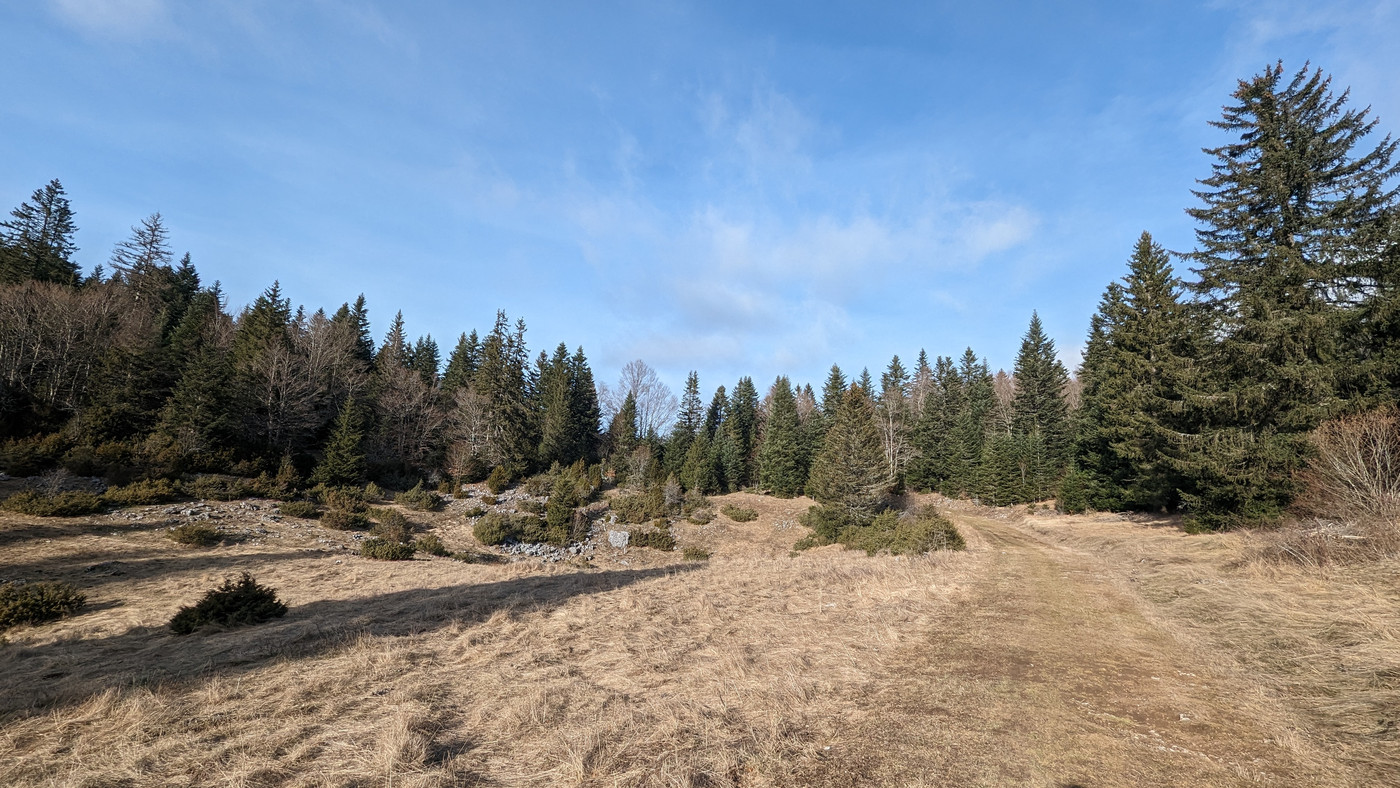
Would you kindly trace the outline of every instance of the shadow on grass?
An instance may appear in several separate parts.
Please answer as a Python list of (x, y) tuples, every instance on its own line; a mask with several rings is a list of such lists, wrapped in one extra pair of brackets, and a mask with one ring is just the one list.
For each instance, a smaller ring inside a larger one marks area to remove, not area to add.
[(81, 589), (92, 589), (111, 582), (136, 580), (192, 571), (218, 571), (232, 569), (255, 569), (269, 562), (319, 556), (315, 551), (303, 550), (263, 553), (239, 553), (221, 552), (217, 547), (193, 548), (171, 544), (184, 553), (173, 556), (151, 550), (118, 552), (103, 550), (0, 565), (0, 580), (22, 579), (28, 582), (43, 581), (65, 581), (74, 583)]
[(502, 610), (523, 614), (552, 609), (576, 596), (606, 592), (647, 580), (690, 571), (697, 567), (683, 565), (665, 568), (562, 574), (429, 589), (417, 589), (351, 599), (324, 600), (292, 607), (284, 618), (253, 627), (176, 636), (163, 627), (141, 627), (113, 637), (63, 641), (34, 647), (0, 646), (0, 661), (7, 667), (0, 675), (0, 722), (82, 700), (105, 689), (127, 685), (147, 685), (242, 672), (279, 658), (312, 658), (345, 645), (362, 636), (393, 637), (429, 633), (453, 624), (475, 624)]

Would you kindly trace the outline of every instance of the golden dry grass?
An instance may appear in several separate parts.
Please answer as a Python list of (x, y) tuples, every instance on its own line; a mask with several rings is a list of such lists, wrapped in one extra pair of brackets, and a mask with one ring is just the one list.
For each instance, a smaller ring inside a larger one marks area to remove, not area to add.
[[(970, 542), (966, 553), (907, 560), (825, 548), (792, 555), (791, 546), (806, 532), (795, 520), (810, 502), (738, 494), (715, 501), (756, 509), (758, 521), (675, 525), (677, 542), (712, 551), (708, 562), (684, 563), (678, 553), (600, 548), (592, 563), (471, 565), (444, 559), (376, 563), (350, 554), (351, 535), (222, 504), (230, 523), (267, 529), (235, 544), (204, 550), (174, 545), (157, 529), (117, 517), (62, 521), (0, 518), (0, 577), (71, 580), (90, 593), (89, 609), (73, 619), (9, 632), (0, 661), (0, 784), (69, 786), (456, 785), (1361, 785), (1390, 766), (1355, 747), (1339, 759), (1311, 709), (1250, 671), (1286, 675), (1287, 665), (1249, 665), (1254, 629), (1230, 642), (1167, 592), (1196, 596), (1199, 578), (1241, 577), (1310, 600), (1302, 581), (1239, 563), (1239, 548), (1226, 537), (1196, 537), (1092, 518), (1036, 518), (948, 505)], [(291, 609), (286, 618), (258, 627), (177, 638), (162, 628), (174, 610), (243, 568), (278, 590)], [(455, 508), (409, 518), (434, 530), (452, 550), (473, 546), (469, 524)], [(1146, 583), (1137, 542), (1165, 568)], [(1385, 650), (1368, 629), (1355, 649), (1380, 659)], [(1338, 704), (1377, 700), (1357, 689)], [(163, 519), (155, 506), (143, 522)]]

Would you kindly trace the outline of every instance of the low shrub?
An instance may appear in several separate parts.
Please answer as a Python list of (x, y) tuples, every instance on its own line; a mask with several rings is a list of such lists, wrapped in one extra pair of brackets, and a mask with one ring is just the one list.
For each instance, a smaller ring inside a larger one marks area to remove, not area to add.
[(87, 492), (75, 491), (46, 494), (31, 490), (27, 490), (14, 494), (0, 503), (0, 508), (22, 514), (44, 517), (66, 517), (88, 515), (102, 511), (106, 507), (102, 497)]
[(218, 530), (208, 525), (200, 523), (186, 523), (167, 530), (167, 537), (178, 543), (190, 546), (207, 547), (220, 543), (223, 538)]
[(473, 526), (473, 535), (482, 545), (493, 546), (500, 545), (511, 539), (513, 535), (509, 519), (506, 515), (496, 512), (492, 512), (480, 517)]
[(378, 560), (388, 560), (395, 561), (412, 559), (415, 551), (413, 546), (399, 542), (378, 538), (373, 538), (362, 541), (360, 548), (360, 554), (365, 557)]
[(372, 535), (388, 540), (406, 544), (412, 541), (412, 526), (402, 512), (395, 509), (372, 509), (370, 515), (376, 522), (371, 531)]
[(103, 493), (102, 498), (108, 504), (119, 507), (151, 505), (173, 501), (178, 497), (179, 491), (168, 479), (148, 479), (131, 483), (125, 486), (110, 488)]
[(489, 564), (504, 563), (507, 559), (504, 557), (496, 554), (470, 550), (451, 552), (450, 557), (455, 560), (471, 564)]
[(55, 466), (67, 448), (66, 442), (57, 433), (43, 436), (37, 436), (7, 440), (0, 448), (0, 469), (12, 476), (32, 476)]
[(379, 501), (384, 500), (384, 493), (379, 485), (372, 481), (364, 487), (364, 499), (367, 501)]
[(504, 468), (500, 466), (495, 466), (487, 477), (485, 484), (492, 494), (498, 495), (510, 486), (511, 480), (509, 472)]
[(496, 497), (492, 495), (485, 495), (480, 499), (487, 505), (494, 505), (499, 501)]
[(701, 525), (707, 524), (714, 519), (715, 514), (712, 509), (702, 508), (691, 512), (688, 517), (688, 521), (694, 524)]
[(497, 512), (491, 512), (478, 519), (473, 526), (473, 534), (483, 545), (494, 546), (509, 542), (536, 543), (549, 543), (560, 545), (567, 543), (550, 539), (552, 535), (546, 527), (543, 519), (537, 516), (528, 514), (518, 514), (508, 515)]
[(534, 475), (524, 481), (522, 488), (525, 493), (532, 496), (547, 496), (553, 491), (555, 483), (559, 475), (557, 462), (552, 472)]
[(655, 524), (653, 530), (635, 530), (629, 532), (628, 546), (645, 547), (665, 551), (671, 551), (675, 549), (676, 545), (668, 524), (663, 520)]
[(213, 475), (202, 475), (181, 484), (183, 489), (191, 497), (206, 500), (230, 501), (248, 497), (253, 492), (247, 480), (236, 477)]
[(734, 505), (727, 504), (720, 508), (720, 513), (735, 522), (750, 522), (758, 519), (758, 513), (753, 509), (734, 506)]
[(936, 550), (965, 550), (965, 542), (953, 524), (931, 507), (923, 507), (902, 514), (893, 510), (883, 512), (864, 524), (848, 518), (834, 539), (825, 538), (819, 530), (798, 543), (797, 550), (832, 543), (839, 543), (850, 549), (864, 550), (870, 556), (884, 551), (894, 555), (920, 555)]
[(72, 615), (84, 605), (87, 597), (71, 584), (62, 582), (40, 582), (23, 584), (14, 582), (0, 583), (0, 632), (20, 624), (36, 624)]
[(274, 590), (257, 583), (248, 572), (243, 572), (238, 580), (227, 579), (221, 586), (206, 593), (196, 605), (182, 607), (169, 622), (169, 628), (177, 635), (189, 634), (204, 626), (233, 627), (262, 623), (285, 615), (288, 607), (278, 599)]
[(518, 502), (518, 509), (523, 512), (538, 515), (542, 515), (546, 514), (547, 505), (543, 502), (530, 499), (525, 499)]
[(682, 553), (684, 561), (705, 561), (711, 559), (711, 553), (703, 548), (692, 546), (684, 547)]
[(312, 495), (328, 508), (360, 513), (365, 511), (365, 494), (362, 489), (353, 487), (332, 487), (318, 486), (311, 491)]
[(650, 492), (618, 496), (611, 499), (609, 505), (622, 521), (631, 524), (641, 524), (666, 514), (664, 502), (659, 488), (654, 494)]
[(471, 518), (480, 517), (486, 514), (487, 510), (481, 506), (472, 506), (465, 511), (464, 515)]
[(441, 557), (445, 557), (450, 555), (450, 553), (437, 535), (433, 534), (429, 534), (420, 538), (414, 543), (414, 547), (419, 551), (431, 555)]
[(320, 509), (314, 502), (306, 500), (281, 502), (278, 507), (278, 512), (286, 516), (302, 519), (317, 519), (320, 515)]
[(369, 519), (362, 513), (340, 509), (332, 509), (322, 514), (321, 523), (325, 527), (337, 530), (361, 530), (369, 527)]
[(418, 511), (436, 511), (442, 508), (444, 502), (441, 496), (434, 492), (424, 488), (423, 484), (419, 482), (410, 490), (398, 493), (394, 499), (396, 503)]

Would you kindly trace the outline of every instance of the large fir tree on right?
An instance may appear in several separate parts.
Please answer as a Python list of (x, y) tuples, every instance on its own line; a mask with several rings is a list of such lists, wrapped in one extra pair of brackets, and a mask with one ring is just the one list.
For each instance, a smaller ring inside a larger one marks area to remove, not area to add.
[(1341, 338), (1358, 302), (1367, 298), (1362, 284), (1378, 250), (1368, 244), (1396, 206), (1394, 143), (1388, 136), (1372, 147), (1362, 147), (1377, 121), (1347, 106), (1348, 94), (1335, 95), (1322, 71), (1304, 69), (1287, 78), (1281, 62), (1240, 83), (1217, 126), (1238, 138), (1207, 152), (1217, 160), (1196, 194), (1202, 203), (1188, 212), (1197, 222), (1198, 249), (1187, 256), (1200, 280), (1192, 284), (1202, 328), (1212, 339), (1190, 384), (1198, 422), (1183, 445), (1179, 469), (1191, 481), (1181, 500), (1201, 527), (1217, 527), (1275, 517), (1291, 501), (1293, 474), (1307, 454), (1307, 432), (1345, 407), (1343, 396), (1352, 362)]

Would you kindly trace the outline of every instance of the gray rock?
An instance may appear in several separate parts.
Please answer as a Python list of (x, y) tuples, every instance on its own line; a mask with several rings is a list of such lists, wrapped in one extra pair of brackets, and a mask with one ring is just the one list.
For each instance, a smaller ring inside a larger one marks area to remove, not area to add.
[(613, 547), (621, 549), (627, 547), (629, 542), (630, 536), (629, 532), (621, 531), (611, 530), (607, 532), (608, 543)]

